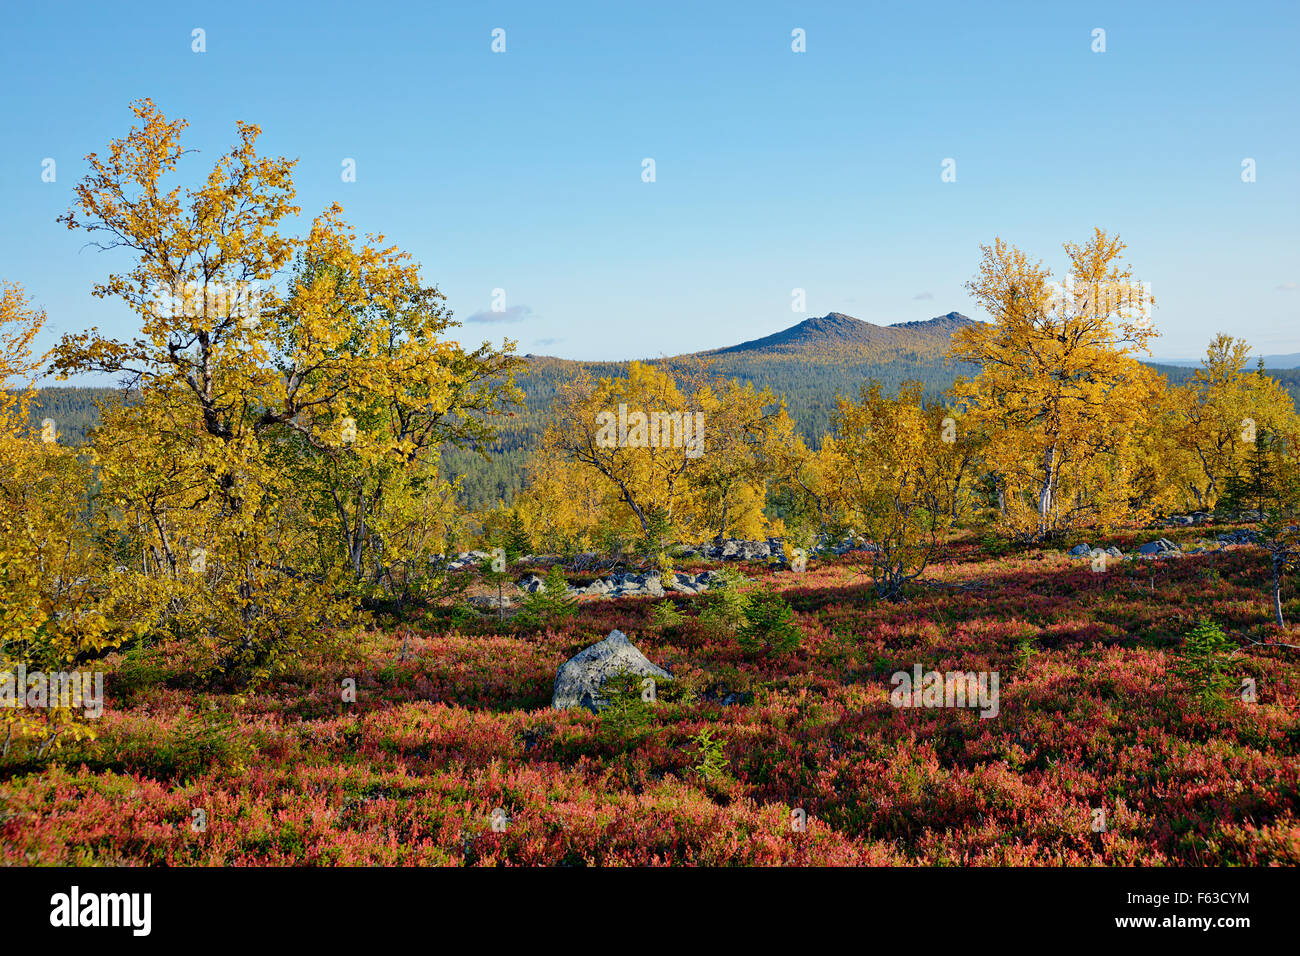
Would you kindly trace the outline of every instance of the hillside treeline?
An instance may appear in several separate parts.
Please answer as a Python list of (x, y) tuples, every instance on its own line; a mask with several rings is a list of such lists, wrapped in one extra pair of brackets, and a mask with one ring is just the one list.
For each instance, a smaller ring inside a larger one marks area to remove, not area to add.
[[(625, 373), (628, 363), (587, 363), (548, 358), (527, 357), (515, 380), (524, 396), (513, 417), (498, 425), (497, 436), (481, 449), (452, 447), (443, 449), (440, 473), (445, 480), (460, 478), (459, 501), (467, 510), (478, 511), (501, 503), (510, 504), (525, 485), (528, 458), (539, 447), (549, 413), (562, 383), (582, 372), (599, 377)], [(714, 362), (716, 374), (766, 389), (783, 397), (797, 433), (812, 447), (818, 447), (822, 436), (830, 432), (838, 396), (853, 395), (864, 381), (877, 381), (888, 391), (895, 391), (907, 381), (920, 381), (926, 403), (938, 400), (954, 383), (959, 365), (918, 355), (914, 362), (881, 364), (867, 361), (818, 361), (817, 357), (761, 361), (742, 358)], [(36, 390), (28, 421), (36, 428), (46, 416), (56, 420), (60, 443), (76, 445), (85, 441), (88, 430), (98, 422), (97, 402), (120, 400), (122, 392), (107, 388), (45, 387)], [(1300, 403), (1300, 369), (1266, 371), (1294, 401)], [(1184, 385), (1195, 377), (1196, 369), (1171, 366), (1152, 365), (1174, 385)]]

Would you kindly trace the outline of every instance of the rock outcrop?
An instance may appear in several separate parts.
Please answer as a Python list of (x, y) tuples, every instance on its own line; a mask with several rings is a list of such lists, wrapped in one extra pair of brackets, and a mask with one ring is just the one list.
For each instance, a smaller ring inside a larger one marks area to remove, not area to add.
[(630, 642), (623, 632), (615, 630), (605, 639), (586, 648), (559, 667), (553, 690), (552, 705), (556, 710), (580, 706), (597, 712), (607, 703), (601, 696), (601, 691), (607, 679), (621, 672), (667, 681), (672, 679), (668, 672), (654, 664)]

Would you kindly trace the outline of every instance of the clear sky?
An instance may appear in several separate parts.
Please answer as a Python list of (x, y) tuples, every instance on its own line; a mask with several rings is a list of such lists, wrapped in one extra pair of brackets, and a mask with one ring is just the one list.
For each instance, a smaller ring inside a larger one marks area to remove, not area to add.
[[(300, 158), (295, 175), (305, 219), (337, 198), (360, 231), (379, 231), (414, 255), (460, 319), (480, 315), (463, 337), (517, 338), (521, 351), (594, 359), (655, 356), (734, 344), (834, 310), (886, 325), (958, 310), (982, 319), (962, 286), (977, 270), (979, 244), (1000, 236), (1059, 267), (1062, 241), (1087, 239), (1094, 225), (1122, 234), (1138, 276), (1153, 285), (1161, 357), (1197, 356), (1215, 331), (1235, 332), (1264, 352), (1300, 352), (1300, 2), (757, 3), (299, 3), (10, 3), (0, 35), (0, 277), (21, 282), (50, 315), (52, 336), (95, 324), (127, 336), (136, 322), (120, 305), (90, 298), (93, 281), (128, 264), (124, 255), (83, 249), (85, 236), (55, 224), (85, 168), (81, 158), (129, 129), (129, 101), (149, 95), (168, 116), (189, 119), (184, 177), (195, 183), (233, 138), (237, 118), (262, 125), (262, 151)], [(490, 311), (496, 288), (505, 289), (506, 313)], [(355, 160), (356, 182), (341, 182), (343, 160)], [(206, 53), (192, 52), (194, 28), (205, 30)], [(505, 29), (505, 53), (492, 52), (493, 29)], [(806, 53), (792, 52), (794, 29), (806, 31)], [(1255, 160), (1256, 182), (1241, 181), (1245, 158)], [(41, 181), (45, 158), (56, 160), (54, 183)], [(957, 181), (941, 182), (944, 160), (952, 158)], [(643, 159), (655, 160), (655, 182), (643, 182)], [(794, 288), (806, 289), (806, 307), (792, 311)], [(1094, 52), (1094, 29), (1105, 29), (1105, 52)]]

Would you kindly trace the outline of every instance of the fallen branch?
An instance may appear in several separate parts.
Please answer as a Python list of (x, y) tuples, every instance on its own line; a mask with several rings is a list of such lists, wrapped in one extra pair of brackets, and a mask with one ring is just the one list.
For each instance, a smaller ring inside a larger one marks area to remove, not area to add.
[(1273, 647), (1284, 648), (1295, 650), (1300, 650), (1300, 645), (1289, 644), (1283, 642), (1263, 641), (1257, 640), (1250, 635), (1240, 632), (1234, 632), (1235, 635), (1244, 638), (1247, 644), (1252, 646), (1269, 648)]

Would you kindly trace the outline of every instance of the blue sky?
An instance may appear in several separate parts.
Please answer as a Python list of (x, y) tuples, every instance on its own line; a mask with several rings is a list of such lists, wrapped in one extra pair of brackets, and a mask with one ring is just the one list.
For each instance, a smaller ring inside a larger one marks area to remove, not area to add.
[[(979, 244), (1000, 236), (1059, 267), (1062, 241), (1086, 239), (1094, 225), (1122, 234), (1138, 276), (1153, 285), (1161, 357), (1197, 356), (1217, 330), (1245, 336), (1264, 353), (1300, 351), (1300, 3), (843, 3), (645, 4), (247, 3), (14, 4), (1, 37), (0, 277), (21, 282), (51, 317), (45, 340), (95, 324), (125, 337), (136, 322), (120, 305), (91, 298), (91, 283), (127, 263), (123, 254), (83, 250), (85, 236), (55, 224), (85, 167), (81, 157), (129, 129), (129, 101), (149, 95), (169, 115), (190, 120), (183, 177), (195, 183), (233, 138), (237, 118), (261, 124), (263, 152), (299, 157), (296, 179), (305, 219), (337, 198), (360, 231), (379, 231), (414, 255), (460, 319), (491, 312), (493, 289), (505, 289), (508, 321), (469, 323), (464, 338), (517, 338), (521, 350), (588, 359), (655, 356), (734, 344), (834, 310), (886, 325), (958, 310), (982, 318), (962, 286), (978, 267)], [(491, 52), (493, 28), (506, 30), (506, 53)], [(806, 53), (791, 52), (792, 29), (806, 31)], [(356, 160), (357, 182), (341, 182), (343, 159)], [(206, 31), (206, 53), (191, 52), (193, 28)], [(1257, 181), (1242, 183), (1242, 159), (1255, 159)], [(44, 158), (56, 159), (56, 182), (41, 182)], [(944, 159), (956, 160), (956, 182), (940, 181)], [(645, 157), (656, 160), (656, 182), (641, 181)], [(1106, 52), (1093, 53), (1093, 29), (1105, 29)], [(792, 312), (792, 289), (806, 289), (806, 308)]]

